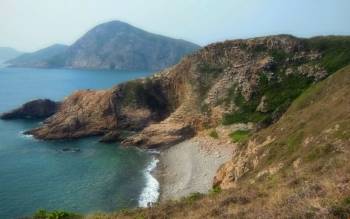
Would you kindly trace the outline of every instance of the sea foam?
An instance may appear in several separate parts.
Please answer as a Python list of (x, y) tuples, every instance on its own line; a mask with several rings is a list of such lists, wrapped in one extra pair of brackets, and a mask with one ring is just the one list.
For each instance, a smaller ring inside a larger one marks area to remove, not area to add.
[(141, 194), (139, 200), (139, 207), (147, 207), (151, 204), (157, 202), (159, 195), (159, 183), (156, 178), (152, 176), (151, 172), (156, 168), (157, 164), (160, 161), (154, 156), (153, 156), (151, 161), (148, 165), (145, 171), (146, 183), (146, 185)]

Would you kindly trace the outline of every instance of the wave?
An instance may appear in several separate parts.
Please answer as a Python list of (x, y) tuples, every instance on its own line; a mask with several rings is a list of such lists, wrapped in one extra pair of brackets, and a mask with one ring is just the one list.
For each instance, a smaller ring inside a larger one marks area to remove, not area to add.
[(19, 137), (29, 139), (34, 139), (34, 136), (29, 134), (24, 134), (25, 132), (25, 130), (21, 131), (18, 133), (18, 135)]
[(153, 156), (151, 161), (147, 167), (145, 171), (145, 175), (146, 179), (147, 180), (146, 185), (141, 194), (139, 200), (139, 207), (147, 207), (151, 204), (157, 202), (159, 195), (159, 183), (156, 178), (151, 175), (152, 171), (156, 168), (157, 164), (160, 161), (154, 156)]

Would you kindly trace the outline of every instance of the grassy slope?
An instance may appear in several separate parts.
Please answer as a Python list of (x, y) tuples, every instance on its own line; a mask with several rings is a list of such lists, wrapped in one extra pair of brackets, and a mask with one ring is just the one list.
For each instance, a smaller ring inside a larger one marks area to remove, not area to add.
[[(350, 214), (350, 168), (349, 164), (350, 156), (350, 65), (330, 77), (324, 81), (312, 86), (296, 99), (283, 117), (275, 124), (255, 134), (250, 138), (262, 142), (269, 136), (274, 137), (275, 141), (259, 149), (260, 158), (258, 167), (248, 172), (239, 180), (236, 188), (223, 191), (215, 191), (208, 195), (195, 195), (185, 198), (181, 201), (164, 203), (148, 209), (140, 209), (118, 212), (114, 214), (88, 216), (92, 218), (243, 218), (255, 218), (260, 217), (264, 218), (277, 217), (315, 218), (324, 216), (328, 218), (347, 218)], [(281, 167), (278, 171), (272, 174), (258, 174), (265, 170), (277, 166)], [(245, 146), (240, 149), (244, 152)]]
[[(252, 99), (247, 103), (241, 95), (237, 95), (233, 92), (229, 95), (228, 99), (233, 99), (235, 104), (241, 108), (240, 111), (224, 115), (222, 123), (226, 125), (243, 122), (243, 123), (252, 122), (261, 123), (263, 126), (268, 125), (282, 114), (290, 106), (291, 102), (310, 86), (313, 82), (313, 78), (309, 78), (299, 75), (286, 75), (285, 70), (283, 66), (286, 59), (291, 57), (291, 55), (284, 52), (276, 50), (276, 51), (269, 52), (276, 62), (278, 67), (274, 71), (278, 78), (277, 80), (268, 80), (264, 72), (261, 75), (258, 86), (259, 88)], [(323, 55), (320, 61), (308, 63), (311, 64), (318, 64), (324, 68), (329, 74), (331, 74), (344, 67), (350, 63), (350, 37), (346, 36), (330, 36), (326, 37), (316, 37), (302, 40), (306, 51), (318, 51)], [(268, 107), (266, 113), (257, 112), (256, 109), (262, 96), (266, 97)]]

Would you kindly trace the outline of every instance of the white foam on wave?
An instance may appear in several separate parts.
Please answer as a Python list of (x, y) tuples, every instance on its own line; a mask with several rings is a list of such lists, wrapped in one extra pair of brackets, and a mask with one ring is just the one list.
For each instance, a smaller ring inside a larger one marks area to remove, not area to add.
[(24, 131), (20, 131), (18, 134), (18, 136), (23, 138), (30, 139), (34, 139), (33, 135), (27, 134), (23, 134), (26, 132)]
[(156, 168), (157, 164), (160, 161), (154, 156), (153, 156), (151, 161), (147, 167), (144, 173), (145, 173), (146, 180), (146, 185), (141, 194), (139, 200), (139, 207), (147, 207), (151, 204), (157, 202), (159, 195), (159, 183), (156, 178), (151, 175), (152, 171)]

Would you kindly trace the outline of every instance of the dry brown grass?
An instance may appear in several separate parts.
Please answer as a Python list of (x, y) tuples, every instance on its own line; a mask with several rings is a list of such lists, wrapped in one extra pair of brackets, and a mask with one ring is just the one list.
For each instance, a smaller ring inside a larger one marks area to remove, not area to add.
[[(260, 218), (350, 218), (350, 212), (350, 78), (350, 67), (347, 67), (324, 81), (312, 87), (294, 102), (285, 115), (274, 125), (255, 134), (252, 138), (262, 142), (269, 136), (274, 136), (275, 141), (259, 149), (259, 162), (256, 168), (249, 171), (240, 178), (235, 188), (203, 196), (199, 195), (186, 198), (179, 201), (171, 201), (159, 204), (149, 208), (124, 211), (108, 214), (90, 215), (86, 218), (95, 219), (140, 218)], [(260, 172), (281, 164), (282, 167), (275, 172), (258, 176)], [(245, 151), (246, 147), (239, 149)]]

